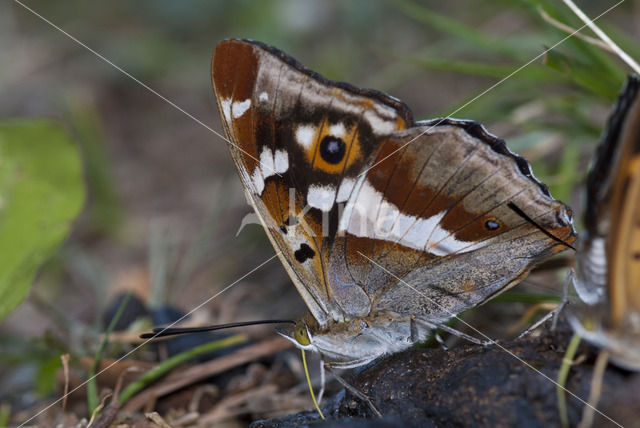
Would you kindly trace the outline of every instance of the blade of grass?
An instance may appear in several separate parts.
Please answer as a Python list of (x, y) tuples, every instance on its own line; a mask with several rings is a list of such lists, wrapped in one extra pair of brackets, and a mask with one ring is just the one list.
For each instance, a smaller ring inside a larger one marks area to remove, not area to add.
[(516, 46), (512, 46), (497, 38), (488, 36), (484, 33), (447, 16), (439, 13), (408, 0), (395, 0), (393, 3), (399, 10), (408, 16), (437, 30), (466, 42), (471, 46), (481, 50), (498, 54), (514, 60), (522, 60), (523, 56), (522, 48)]
[(9, 426), (10, 419), (11, 413), (11, 408), (9, 404), (7, 403), (1, 403), (0, 406), (0, 426)]
[(320, 416), (322, 420), (326, 420), (320, 408), (314, 392), (310, 377), (304, 349), (301, 349), (303, 366), (307, 382), (312, 400), (315, 408)]
[(551, 193), (559, 200), (568, 201), (570, 198), (575, 185), (581, 180), (580, 169), (580, 148), (576, 145), (565, 145), (561, 161), (556, 173), (561, 178), (549, 185)]
[(512, 302), (527, 303), (549, 303), (547, 302), (556, 303), (560, 303), (562, 299), (558, 296), (549, 294), (537, 293), (511, 292), (507, 292), (493, 298), (491, 302), (514, 303)]
[(562, 428), (568, 428), (569, 424), (566, 403), (565, 387), (569, 372), (572, 364), (579, 344), (581, 340), (580, 336), (574, 333), (567, 348), (562, 364), (559, 370), (556, 393), (557, 393), (558, 409)]
[(562, 0), (572, 11), (574, 13), (603, 41), (633, 70), (637, 73), (640, 73), (640, 65), (638, 64), (625, 52), (604, 32), (578, 7), (577, 7), (573, 1), (569, 0)]
[(176, 355), (168, 359), (144, 374), (126, 387), (118, 397), (118, 401), (123, 404), (128, 400), (147, 386), (161, 377), (179, 365), (192, 358), (218, 350), (237, 345), (247, 341), (247, 336), (243, 334), (238, 334), (229, 337), (201, 345)]
[[(508, 64), (493, 64), (484, 62), (472, 61), (465, 61), (437, 58), (433, 57), (427, 58), (406, 58), (406, 61), (411, 62), (426, 68), (443, 71), (450, 71), (472, 75), (499, 78), (503, 78), (511, 73), (518, 68), (518, 65)], [(532, 81), (537, 81), (558, 82), (563, 80), (541, 67), (530, 66), (520, 71), (519, 78)]]
[[(570, 37), (563, 45), (564, 50), (572, 52), (576, 59), (585, 65), (586, 70), (598, 74), (604, 79), (618, 81), (617, 88), (624, 82), (625, 74), (610, 55), (603, 51), (598, 47), (584, 41), (577, 37)], [(578, 29), (583, 28), (580, 32), (585, 32), (584, 24), (565, 8), (559, 8), (556, 2), (552, 2), (540, 0), (528, 0), (532, 6), (531, 13), (537, 15), (536, 18), (551, 31), (559, 36), (566, 36), (565, 32), (544, 21), (543, 17), (539, 15), (538, 8), (542, 9), (555, 20), (574, 28)], [(611, 95), (606, 97), (609, 99), (612, 95), (614, 98), (617, 93), (616, 91)], [(559, 54), (559, 48), (553, 51)]]
[(99, 395), (97, 389), (97, 382), (96, 375), (97, 369), (102, 358), (102, 354), (108, 342), (108, 337), (115, 327), (121, 316), (124, 312), (131, 296), (133, 292), (129, 291), (124, 297), (116, 313), (112, 319), (95, 354), (93, 363), (88, 374), (89, 378), (87, 384), (87, 398), (89, 414), (93, 414), (95, 410), (99, 405)]
[(544, 60), (544, 64), (550, 68), (555, 70), (561, 73), (574, 83), (582, 88), (586, 89), (602, 98), (612, 101), (616, 98), (618, 91), (624, 80), (624, 74), (619, 71), (612, 75), (608, 70), (595, 67), (578, 59), (570, 57), (554, 50), (546, 53)]

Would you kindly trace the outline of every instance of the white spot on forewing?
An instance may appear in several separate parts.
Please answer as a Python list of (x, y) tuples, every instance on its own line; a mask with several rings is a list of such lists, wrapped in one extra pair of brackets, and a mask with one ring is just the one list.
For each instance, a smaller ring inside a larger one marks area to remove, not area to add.
[(263, 178), (265, 179), (275, 174), (274, 158), (273, 153), (270, 148), (264, 146), (260, 155), (260, 168), (262, 171)]
[(265, 184), (260, 168), (256, 168), (253, 173), (252, 176), (252, 180), (254, 187), (254, 192), (258, 195), (262, 194), (263, 190), (264, 190)]
[(342, 202), (346, 202), (349, 198), (356, 182), (354, 179), (348, 178), (344, 178), (340, 184), (337, 195), (336, 200), (338, 203)]
[(345, 127), (343, 123), (339, 122), (339, 123), (331, 125), (329, 128), (329, 135), (331, 135), (340, 138), (344, 136), (346, 132), (346, 131)]
[(239, 103), (238, 101), (233, 103), (232, 108), (232, 113), (234, 118), (236, 119), (240, 117), (248, 110), (251, 105), (251, 99), (247, 99)]
[(288, 170), (289, 165), (288, 160), (288, 155), (286, 151), (282, 150), (275, 150), (275, 173), (279, 174), (284, 173)]
[(336, 191), (335, 187), (329, 185), (325, 186), (311, 185), (309, 188), (307, 196), (307, 203), (312, 207), (317, 208), (325, 212), (329, 211), (333, 205), (335, 199)]
[(276, 150), (275, 156), (270, 147), (263, 147), (259, 157), (259, 164), (254, 171), (251, 177), (255, 189), (254, 193), (261, 194), (265, 185), (265, 180), (274, 175), (286, 172), (288, 169), (288, 156), (286, 151), (282, 150)]
[(365, 118), (369, 123), (373, 132), (378, 135), (384, 135), (389, 134), (396, 131), (396, 121), (384, 119), (379, 116), (372, 110), (368, 110), (363, 113)]
[(259, 100), (262, 102), (264, 102), (268, 101), (268, 94), (264, 91), (259, 94)]
[(228, 99), (221, 99), (220, 103), (224, 118), (227, 122), (231, 122), (231, 103), (232, 103), (231, 99), (227, 98)]
[(471, 251), (486, 245), (482, 242), (469, 242), (457, 240), (449, 231), (439, 226), (447, 211), (440, 212), (428, 218), (422, 218), (404, 214), (393, 204), (383, 199), (382, 193), (378, 191), (367, 181), (363, 181), (360, 190), (353, 193), (355, 199), (350, 198), (340, 221), (339, 232), (347, 232), (356, 236), (374, 238), (397, 243), (406, 247), (418, 250), (423, 250), (438, 256), (443, 256), (454, 253)]
[(316, 127), (309, 125), (301, 125), (297, 127), (295, 134), (296, 141), (306, 150), (310, 148), (314, 141)]

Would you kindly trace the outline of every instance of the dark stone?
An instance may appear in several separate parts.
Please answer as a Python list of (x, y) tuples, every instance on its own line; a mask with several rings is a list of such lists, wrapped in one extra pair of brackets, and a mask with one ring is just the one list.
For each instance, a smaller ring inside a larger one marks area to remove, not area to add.
[[(555, 382), (572, 332), (566, 322), (561, 322), (555, 331), (551, 331), (549, 323), (528, 337), (508, 343), (484, 347), (467, 342), (447, 351), (438, 348), (414, 349), (384, 358), (354, 374), (344, 377), (346, 381), (369, 397), (385, 418), (375, 419), (367, 405), (347, 392), (339, 395), (323, 405), (323, 411), (329, 420), (323, 423), (319, 422), (317, 413), (309, 411), (283, 418), (255, 422), (252, 426), (258, 428), (317, 426), (347, 427), (444, 426), (474, 426), (559, 427), (560, 423)], [(625, 408), (628, 414), (635, 414), (638, 424), (640, 379), (610, 365), (604, 375), (602, 396), (597, 408), (601, 410)], [(596, 350), (582, 342), (577, 355), (587, 353), (588, 357), (583, 363), (572, 366), (565, 387), (584, 400), (588, 400)], [(574, 426), (581, 420), (584, 404), (567, 393), (566, 398), (570, 425)], [(601, 426), (607, 420), (596, 416), (596, 426)], [(636, 392), (631, 396), (623, 393), (631, 389)], [(623, 397), (627, 397), (624, 406), (619, 405)]]

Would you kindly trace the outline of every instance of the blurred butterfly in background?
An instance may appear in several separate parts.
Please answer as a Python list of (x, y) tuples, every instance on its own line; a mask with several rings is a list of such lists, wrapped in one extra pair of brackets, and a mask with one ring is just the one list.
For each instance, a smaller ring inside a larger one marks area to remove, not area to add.
[(591, 343), (610, 351), (612, 361), (628, 369), (640, 370), (640, 78), (633, 74), (628, 79), (616, 103), (596, 153), (587, 180), (586, 194), (585, 231), (581, 234), (576, 275), (574, 286), (584, 304), (571, 307), (570, 321), (576, 332)]
[(275, 48), (250, 40), (226, 40), (217, 45), (212, 64), (212, 80), (229, 148), (246, 193), (280, 259), (310, 311), (287, 335), (299, 348), (320, 352), (333, 367), (356, 367), (419, 342), (453, 316), (478, 305), (519, 283), (536, 263), (567, 248), (575, 239), (570, 209), (550, 196), (547, 187), (535, 178), (528, 163), (476, 122), (449, 118), (414, 122), (411, 111), (404, 103), (383, 93), (325, 79)]

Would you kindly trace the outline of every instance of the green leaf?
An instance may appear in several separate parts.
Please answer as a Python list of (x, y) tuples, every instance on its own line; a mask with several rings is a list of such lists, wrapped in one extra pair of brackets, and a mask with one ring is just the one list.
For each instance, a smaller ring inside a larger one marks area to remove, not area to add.
[(117, 231), (122, 219), (121, 207), (117, 197), (112, 175), (112, 169), (105, 151), (104, 134), (98, 113), (94, 107), (85, 103), (81, 106), (70, 104), (70, 115), (69, 119), (77, 142), (81, 149), (86, 167), (86, 181), (91, 197), (86, 208), (86, 216), (89, 230), (101, 234), (112, 234)]
[(39, 397), (45, 397), (53, 393), (56, 387), (56, 373), (62, 366), (59, 354), (47, 360), (40, 363), (38, 367), (37, 373), (35, 378), (36, 382), (36, 390)]
[(565, 55), (554, 50), (547, 52), (545, 57), (544, 64), (553, 69), (565, 75), (576, 84), (601, 97), (610, 101), (616, 100), (615, 99), (624, 79), (624, 74), (621, 70), (614, 74), (607, 68), (598, 68)]
[(507, 39), (502, 39), (490, 36), (483, 32), (476, 29), (457, 20), (436, 12), (432, 9), (415, 3), (409, 0), (395, 0), (393, 3), (397, 8), (408, 16), (443, 33), (463, 41), (480, 51), (487, 52), (496, 53), (515, 60), (521, 60), (524, 54), (520, 46), (510, 44)]
[(84, 191), (80, 156), (77, 149), (61, 126), (49, 121), (14, 120), (0, 122), (0, 319), (5, 317), (22, 302), (27, 295), (38, 268), (59, 246), (68, 234), (71, 223), (79, 213), (84, 200)]
[(467, 61), (436, 58), (417, 58), (408, 58), (407, 60), (429, 69), (455, 72), (472, 75), (498, 78), (499, 79), (505, 78), (515, 72), (518, 74), (518, 78), (538, 81), (557, 82), (562, 80), (548, 70), (537, 66), (531, 66), (523, 68), (517, 64), (494, 64), (477, 61)]

